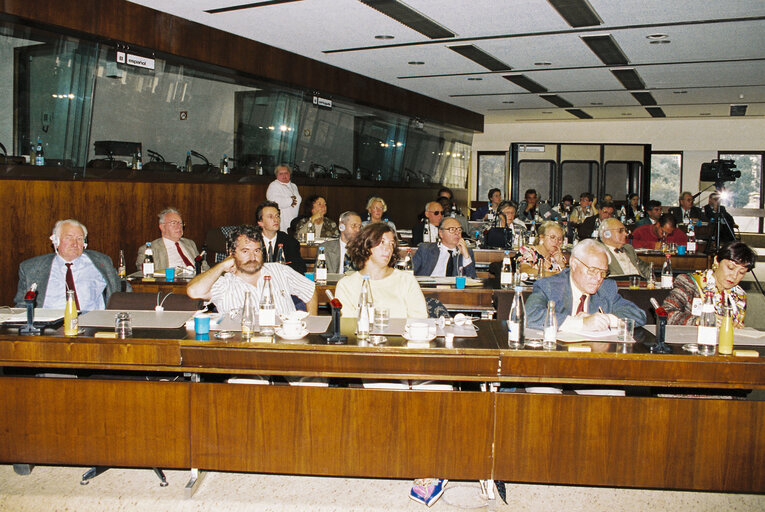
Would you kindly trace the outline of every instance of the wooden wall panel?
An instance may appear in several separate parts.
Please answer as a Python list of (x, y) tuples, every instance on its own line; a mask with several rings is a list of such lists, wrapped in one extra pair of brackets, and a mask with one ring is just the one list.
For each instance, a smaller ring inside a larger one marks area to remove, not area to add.
[[(49, 238), (53, 226), (58, 219), (74, 218), (82, 222), (89, 230), (89, 248), (107, 254), (116, 264), (120, 249), (124, 250), (129, 273), (135, 271), (135, 256), (139, 246), (160, 236), (157, 215), (166, 206), (173, 205), (182, 212), (186, 226), (185, 235), (201, 246), (208, 230), (220, 226), (255, 222), (255, 208), (265, 197), (266, 187), (272, 178), (260, 178), (258, 183), (182, 183), (85, 180), (70, 181), (7, 179), (0, 180), (0, 201), (8, 215), (11, 236), (0, 256), (0, 304), (11, 304), (18, 284), (18, 266), (23, 260), (53, 251)], [(403, 228), (411, 228), (426, 201), (433, 197), (439, 187), (419, 188), (332, 186), (298, 184), (303, 198), (315, 193), (325, 194), (328, 199), (328, 214), (335, 218), (343, 211), (353, 209), (363, 214), (367, 197), (372, 194), (383, 196), (388, 203), (390, 216)]]

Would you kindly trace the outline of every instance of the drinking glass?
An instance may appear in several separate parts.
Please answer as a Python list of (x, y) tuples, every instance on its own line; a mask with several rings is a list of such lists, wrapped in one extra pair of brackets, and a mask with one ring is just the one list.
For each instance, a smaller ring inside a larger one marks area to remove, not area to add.
[(630, 318), (620, 318), (619, 320), (617, 334), (619, 342), (627, 343), (633, 341), (634, 330), (635, 324), (635, 320)]
[(374, 325), (379, 328), (383, 328), (388, 325), (390, 318), (390, 313), (388, 308), (376, 307), (374, 314)]

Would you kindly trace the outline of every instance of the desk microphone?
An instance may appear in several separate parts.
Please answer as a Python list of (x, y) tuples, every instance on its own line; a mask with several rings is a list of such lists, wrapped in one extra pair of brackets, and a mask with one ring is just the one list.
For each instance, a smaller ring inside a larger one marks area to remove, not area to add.
[(650, 302), (656, 312), (657, 318), (656, 343), (649, 348), (652, 353), (660, 353), (664, 354), (672, 352), (672, 349), (665, 343), (665, 334), (668, 316), (667, 312), (663, 307), (659, 305), (655, 298), (651, 297)]

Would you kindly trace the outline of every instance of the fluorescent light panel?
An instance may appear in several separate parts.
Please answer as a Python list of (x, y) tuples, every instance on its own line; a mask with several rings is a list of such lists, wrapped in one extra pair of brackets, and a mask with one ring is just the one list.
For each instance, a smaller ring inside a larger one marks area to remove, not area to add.
[(406, 5), (396, 0), (359, 0), (363, 3), (388, 16), (431, 39), (438, 39), (455, 37), (456, 34), (423, 15)]
[(539, 97), (559, 107), (563, 108), (574, 107), (571, 103), (559, 96), (554, 94), (544, 94)]
[(610, 34), (605, 35), (581, 36), (581, 38), (603, 63), (610, 66), (622, 66), (630, 64), (628, 59), (619, 46)]
[(595, 11), (586, 0), (548, 0), (552, 6), (566, 21), (573, 28), (601, 25), (602, 21)]
[(508, 71), (512, 69), (510, 66), (492, 56), (474, 45), (461, 45), (457, 46), (449, 46), (448, 48), (486, 68), (492, 71)]
[(266, 6), (293, 2), (302, 0), (264, 0), (264, 1), (238, 5), (213, 9), (206, 10), (205, 13), (215, 14), (234, 11)]
[(592, 119), (592, 116), (580, 109), (570, 108), (572, 109), (566, 109), (566, 111), (578, 118), (583, 119)]
[(666, 115), (662, 109), (662, 108), (657, 106), (653, 107), (648, 106), (650, 107), (645, 107), (646, 110), (652, 117), (657, 118), (662, 118), (666, 117)]
[(612, 69), (611, 72), (623, 85), (627, 90), (641, 90), (646, 89), (645, 84), (635, 70), (630, 68), (631, 69)]
[(632, 92), (633, 97), (642, 105), (647, 106), (657, 105), (657, 103), (650, 92)]
[(533, 93), (544, 93), (548, 91), (548, 89), (534, 81), (524, 75), (506, 75), (502, 76), (509, 81)]

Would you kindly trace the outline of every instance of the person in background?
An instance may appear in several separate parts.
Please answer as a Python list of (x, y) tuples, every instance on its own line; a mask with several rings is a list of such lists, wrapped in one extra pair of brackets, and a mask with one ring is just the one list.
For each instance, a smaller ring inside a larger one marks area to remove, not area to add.
[(564, 195), (561, 200), (560, 203), (553, 208), (554, 213), (557, 219), (568, 219), (573, 211), (573, 197), (570, 195)]
[(499, 205), (502, 201), (502, 194), (499, 188), (491, 188), (488, 193), (488, 204), (477, 209), (471, 216), (471, 220), (478, 221), (486, 220), (490, 212), (496, 214)]
[(445, 187), (439, 191), (439, 194), (437, 200), (441, 205), (444, 211), (444, 218), (449, 217), (455, 218), (459, 221), (464, 233), (468, 233), (468, 221), (467, 219), (453, 201), (450, 194), (447, 197), (446, 193), (451, 194), (451, 190)]
[(671, 214), (667, 213), (660, 216), (656, 224), (644, 225), (637, 228), (632, 232), (632, 244), (634, 248), (656, 249), (660, 249), (663, 242), (670, 243), (674, 243), (678, 245), (685, 245), (688, 240), (687, 236), (682, 230), (677, 229), (675, 219)]
[(612, 195), (607, 193), (606, 195), (605, 193), (601, 201), (602, 202), (609, 202), (613, 203), (613, 199)]
[(428, 316), (426, 302), (418, 283), (412, 274), (394, 268), (398, 255), (398, 245), (395, 231), (385, 223), (377, 222), (365, 226), (360, 233), (348, 246), (348, 253), (358, 271), (344, 277), (337, 283), (335, 295), (342, 304), (342, 317), (358, 317), (359, 303), (363, 275), (370, 276), (371, 292), (375, 306), (389, 309), (391, 318), (415, 318), (424, 319)]
[(375, 196), (369, 198), (366, 207), (368, 213), (367, 220), (362, 222), (362, 226), (365, 226), (371, 223), (379, 223), (383, 222), (387, 224), (395, 231), (396, 227), (394, 223), (383, 217), (383, 215), (387, 210), (387, 203), (380, 197), (373, 197)]
[(361, 229), (361, 218), (356, 212), (348, 211), (340, 215), (339, 220), (339, 238), (325, 242), (321, 247), (324, 247), (328, 272), (337, 274), (340, 273), (348, 273), (356, 270), (351, 259), (347, 253), (347, 246), (359, 233)]
[(720, 243), (723, 244), (731, 242), (735, 240), (735, 235), (733, 230), (738, 227), (735, 223), (733, 218), (720, 203), (720, 193), (716, 191), (711, 193), (708, 199), (708, 203), (704, 208), (704, 214), (710, 225), (715, 224), (713, 227), (716, 236), (716, 221), (719, 216), (721, 218), (720, 235)]
[(669, 213), (673, 215), (677, 224), (687, 224), (698, 221), (696, 220), (706, 221), (706, 217), (700, 208), (693, 205), (694, 201), (693, 195), (690, 192), (686, 191), (679, 196), (679, 206), (670, 208)]
[(661, 202), (654, 200), (649, 200), (646, 205), (646, 214), (643, 218), (636, 222), (636, 226), (651, 225), (656, 223), (662, 214), (662, 209)]
[(486, 247), (503, 248), (512, 248), (513, 241), (516, 234), (522, 234), (526, 232), (525, 224), (516, 217), (517, 206), (510, 201), (506, 200), (501, 202), (498, 207), (498, 221), (497, 226), (491, 227), (486, 234), (485, 239), (485, 243)]
[(266, 193), (266, 199), (277, 204), (281, 213), (280, 224), (279, 229), (286, 233), (289, 229), (292, 220), (298, 217), (301, 199), (297, 186), (291, 182), (291, 168), (285, 164), (278, 164), (274, 171), (276, 179), (269, 184)]
[(296, 223), (295, 233), (299, 240), (312, 230), (315, 235), (315, 239), (322, 238), (335, 238), (339, 236), (338, 225), (331, 219), (326, 217), (327, 209), (326, 198), (320, 195), (312, 195), (305, 203), (307, 207), (306, 215)]
[(274, 301), (277, 315), (287, 315), (295, 310), (292, 294), (305, 303), (308, 314), (316, 315), (318, 302), (316, 296), (314, 282), (287, 266), (276, 263), (268, 263), (264, 261), (263, 240), (260, 228), (243, 224), (232, 230), (227, 237), (228, 257), (208, 270), (192, 279), (187, 286), (187, 295), (194, 299), (201, 299), (214, 303), (220, 313), (224, 313), (243, 308), (246, 293), (251, 291), (253, 299), (259, 303), (263, 292), (264, 276), (270, 276)]
[(441, 204), (437, 201), (433, 201), (426, 204), (423, 222), (419, 223), (412, 228), (412, 234), (411, 245), (416, 246), (423, 242), (434, 242), (438, 241), (439, 237), (438, 227), (444, 217), (444, 210)]
[(640, 203), (640, 200), (638, 194), (632, 193), (627, 196), (627, 202), (622, 209), (623, 214), (627, 223), (634, 223), (640, 220), (645, 215), (643, 207)]
[(55, 253), (42, 255), (25, 260), (19, 266), (19, 277), (17, 291), (14, 301), (18, 307), (25, 307), (25, 295), (33, 283), (37, 283), (37, 296), (36, 307), (63, 310), (66, 304), (66, 289), (74, 289), (77, 308), (82, 311), (98, 310), (104, 309), (112, 293), (120, 290), (120, 280), (111, 260), (107, 255), (91, 250), (87, 250), (87, 228), (76, 219), (57, 220), (50, 237)]
[(610, 253), (610, 262), (608, 268), (610, 276), (638, 275), (647, 280), (650, 273), (650, 265), (638, 257), (633, 247), (628, 242), (628, 233), (623, 223), (617, 219), (610, 218), (603, 221), (598, 229), (600, 240)]
[(549, 301), (555, 302), (556, 306), (555, 312), (560, 330), (573, 331), (601, 331), (618, 326), (618, 318), (633, 318), (637, 327), (646, 323), (646, 313), (633, 303), (623, 298), (618, 294), (616, 282), (607, 278), (610, 254), (605, 247), (593, 239), (587, 239), (577, 244), (572, 251), (569, 268), (553, 276), (541, 279), (536, 282), (526, 304), (527, 327), (538, 329), (542, 329)]
[(566, 268), (567, 260), (561, 250), (564, 234), (563, 228), (556, 221), (545, 221), (538, 229), (538, 242), (535, 246), (525, 245), (518, 250), (517, 261), (519, 270), (528, 274), (547, 276), (556, 274)]
[(719, 324), (726, 305), (730, 306), (734, 328), (743, 328), (747, 303), (746, 293), (739, 284), (748, 271), (754, 268), (757, 257), (753, 250), (742, 242), (734, 242), (722, 246), (717, 252), (711, 269), (691, 274), (680, 274), (675, 279), (673, 288), (662, 304), (668, 314), (668, 324), (679, 325), (698, 325), (701, 304), (707, 290), (712, 290), (715, 309)]
[(587, 218), (578, 227), (579, 239), (590, 238), (597, 238), (598, 234), (597, 232), (600, 225), (604, 220), (613, 217), (614, 211), (614, 204), (611, 202), (602, 201), (599, 205), (597, 214)]
[(419, 245), (413, 257), (413, 269), (415, 275), (442, 277), (458, 276), (461, 268), (462, 276), (477, 278), (473, 252), (467, 246), (462, 236), (463, 231), (457, 219), (450, 217), (442, 220), (438, 229), (440, 242), (426, 242)]
[(592, 204), (593, 200), (593, 195), (588, 192), (583, 192), (580, 196), (579, 204), (573, 210), (569, 219), (572, 224), (580, 224), (587, 218), (595, 214), (594, 208)]
[(300, 246), (297, 240), (283, 231), (279, 231), (280, 223), (280, 210), (277, 203), (269, 201), (264, 201), (257, 206), (256, 211), (256, 216), (257, 224), (260, 229), (264, 244), (263, 249), (264, 250), (263, 261), (268, 263), (277, 261), (278, 255), (278, 245), (282, 244), (286, 264), (298, 273), (303, 274), (306, 272), (306, 264), (300, 253)]
[(548, 204), (540, 204), (538, 195), (536, 189), (528, 189), (525, 193), (524, 201), (522, 201), (518, 208), (517, 217), (524, 222), (554, 220), (556, 216)]
[[(169, 207), (159, 213), (159, 228), (162, 236), (152, 241), (151, 245), (155, 269), (161, 271), (166, 268), (189, 267), (194, 270), (195, 265), (194, 260), (199, 253), (194, 241), (183, 237), (184, 231), (184, 225), (181, 214), (177, 209)], [(145, 256), (146, 246), (142, 245), (138, 250), (136, 262), (137, 269), (141, 271)], [(209, 266), (206, 260), (202, 260), (202, 271), (208, 270)]]

